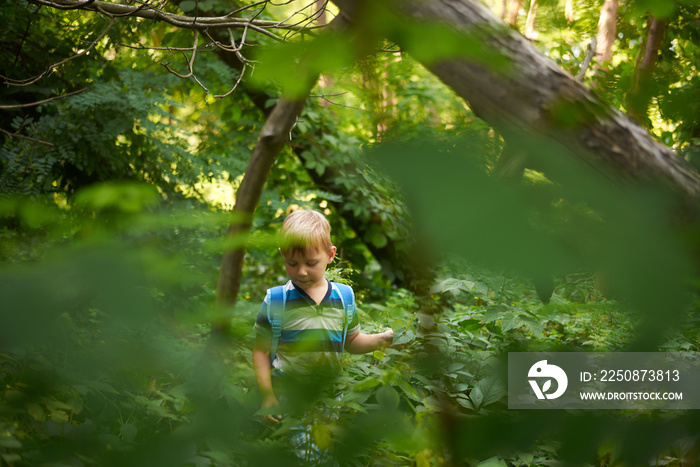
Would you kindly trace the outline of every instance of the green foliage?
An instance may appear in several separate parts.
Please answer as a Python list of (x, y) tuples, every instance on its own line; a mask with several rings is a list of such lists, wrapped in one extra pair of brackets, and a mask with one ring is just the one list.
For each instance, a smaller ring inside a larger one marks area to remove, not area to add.
[[(367, 41), (354, 49), (345, 35), (318, 42), (308, 36), (274, 50), (261, 41), (261, 63), (254, 74), (270, 106), (279, 92), (268, 90), (270, 82), (300, 90), (304, 77), (323, 71), (324, 79), (292, 132), (292, 146), (282, 153), (270, 175), (249, 238), (223, 242), (233, 195), (217, 193), (217, 182), (238, 188), (263, 118), (254, 95), (240, 89), (224, 100), (208, 95), (227, 92), (240, 75), (201, 46), (194, 79), (181, 80), (154, 69), (159, 62), (184, 72), (188, 56), (171, 48), (192, 46), (192, 33), (126, 18), (87, 56), (68, 63), (32, 86), (2, 88), (3, 104), (28, 103), (87, 87), (82, 94), (40, 106), (8, 111), (0, 119), (6, 138), (0, 154), (0, 240), (2, 309), (0, 315), (0, 458), (7, 465), (299, 465), (287, 440), (295, 425), (308, 425), (309, 439), (343, 465), (550, 465), (555, 462), (600, 465), (689, 464), (686, 446), (692, 446), (699, 422), (693, 413), (521, 413), (505, 408), (505, 360), (508, 351), (557, 350), (565, 351), (698, 350), (697, 278), (689, 262), (696, 245), (695, 226), (682, 233), (663, 223), (676, 202), (653, 187), (623, 191), (581, 167), (540, 164), (522, 187), (503, 186), (491, 176), (504, 142), (416, 61), (459, 56), (499, 65), (498, 50), (485, 50), (476, 36), (457, 35), (441, 26), (409, 24), (378, 14), (359, 31)], [(404, 346), (346, 358), (343, 374), (310, 381), (278, 430), (262, 427), (251, 359), (252, 326), (265, 288), (287, 280), (272, 240), (284, 216), (297, 206), (325, 211), (342, 257), (328, 277), (354, 283), (364, 332), (395, 331), (395, 343)], [(658, 56), (648, 123), (654, 133), (692, 160), (698, 157), (697, 87), (698, 24), (693, 1), (641, 0), (622, 4), (615, 63), (597, 82), (605, 100), (624, 110), (648, 12), (669, 18), (669, 42)], [(13, 4), (1, 10), (0, 74), (17, 80), (33, 76), (81, 49), (106, 27), (100, 16)], [(569, 72), (578, 72), (598, 19), (600, 2), (577, 2), (577, 20), (566, 25), (561, 1), (541, 2), (539, 47)], [(416, 229), (443, 257), (432, 264), (441, 271), (427, 298), (394, 286), (404, 271), (389, 253), (411, 254), (411, 230)], [(223, 249), (250, 241), (239, 302), (233, 312), (215, 306), (215, 287)], [(224, 348), (209, 339), (209, 324), (224, 313), (231, 316), (232, 332)], [(193, 15), (207, 10), (225, 15), (231, 8), (219, 1), (180, 2), (179, 9)], [(555, 275), (551, 304), (540, 305), (530, 278)], [(561, 149), (530, 141), (543, 161), (568, 159)], [(407, 50), (373, 54), (386, 35), (407, 44)], [(164, 45), (159, 50), (130, 50), (119, 43)], [(568, 119), (574, 110), (563, 105), (558, 111)]]

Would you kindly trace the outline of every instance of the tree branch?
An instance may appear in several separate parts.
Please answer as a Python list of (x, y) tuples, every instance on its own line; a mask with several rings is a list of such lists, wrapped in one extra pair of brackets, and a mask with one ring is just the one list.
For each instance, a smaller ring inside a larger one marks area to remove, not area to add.
[(582, 82), (589, 67), (591, 63), (592, 58), (595, 53), (597, 41), (595, 37), (593, 37), (590, 42), (587, 49), (586, 55), (579, 71), (576, 77), (576, 81)]
[(87, 89), (85, 88), (63, 95), (57, 96), (40, 101), (25, 104), (5, 105), (0, 105), (0, 109), (5, 110), (17, 109), (24, 108), (32, 107), (40, 105), (57, 100), (69, 97), (83, 92)]
[[(236, 194), (234, 212), (242, 216), (229, 226), (227, 237), (236, 243), (240, 237), (249, 233), (254, 212), (259, 202), (265, 182), (277, 156), (291, 138), (291, 132), (305, 104), (306, 98), (291, 100), (283, 97), (277, 103), (264, 124), (257, 143)], [(221, 337), (226, 335), (230, 329), (230, 316), (225, 312), (227, 307), (232, 307), (236, 303), (240, 286), (245, 250), (244, 246), (224, 252), (217, 288), (217, 303), (224, 308), (224, 312), (212, 325), (212, 334)], [(317, 77), (306, 82), (306, 97), (310, 94)], [(329, 26), (340, 27), (345, 20), (337, 17)]]
[[(230, 226), (226, 236), (231, 239), (236, 239), (250, 231), (253, 214), (259, 202), (265, 182), (277, 156), (288, 141), (290, 132), (305, 104), (305, 99), (294, 101), (282, 98), (278, 102), (262, 128), (258, 141), (245, 172), (240, 186), (237, 191), (234, 211), (243, 215), (245, 219)], [(217, 289), (217, 302), (224, 306), (231, 306), (236, 303), (241, 279), (242, 266), (245, 255), (245, 248), (241, 247), (224, 253)], [(219, 335), (227, 333), (230, 327), (229, 316), (225, 313), (217, 323), (212, 324), (212, 332)]]
[[(88, 11), (97, 11), (112, 18), (122, 16), (132, 16), (151, 20), (162, 21), (180, 28), (201, 30), (206, 29), (225, 29), (230, 28), (251, 29), (279, 41), (283, 41), (283, 39), (270, 31), (271, 29), (288, 30), (296, 31), (309, 28), (305, 25), (295, 24), (289, 24), (279, 21), (251, 19), (241, 19), (232, 17), (232, 13), (224, 16), (214, 17), (193, 17), (166, 12), (154, 7), (151, 3), (136, 6), (100, 1), (79, 2), (74, 0), (27, 0), (31, 3), (63, 10), (74, 9), (80, 9)], [(263, 4), (268, 2), (260, 2), (257, 4)], [(235, 11), (242, 11), (242, 8)]]
[(87, 48), (75, 55), (58, 62), (51, 65), (42, 73), (34, 77), (23, 80), (15, 80), (4, 76), (0, 76), (4, 80), (6, 85), (17, 86), (28, 86), (37, 82), (52, 72), (56, 68), (69, 62), (85, 55), (95, 47), (97, 43), (101, 41), (107, 34), (114, 24), (114, 18), (111, 18), (108, 26)]
[[(486, 60), (476, 60), (465, 57), (437, 58), (425, 66), (466, 101), (474, 113), (505, 135), (519, 135), (529, 141), (538, 138), (559, 149), (566, 148), (568, 153), (621, 185), (628, 183), (659, 183), (671, 188), (694, 202), (700, 201), (700, 174), (669, 148), (657, 141), (642, 127), (608, 104), (591, 90), (560, 68), (521, 35), (506, 26), (486, 7), (475, 0), (436, 0), (428, 2), (400, 2), (395, 12), (397, 21), (414, 20), (424, 22), (440, 22), (469, 37), (477, 35), (484, 49), (494, 52), (493, 59), (504, 63), (496, 69)], [(358, 10), (363, 2), (357, 0), (334, 0), (344, 13), (360, 21)], [(549, 158), (546, 162), (565, 170), (558, 159)], [(402, 37), (388, 37), (407, 47)]]
[(6, 135), (11, 139), (21, 139), (30, 141), (45, 145), (50, 147), (54, 147), (54, 144), (52, 143), (21, 135), (15, 133), (11, 133), (8, 131), (1, 128), (0, 127), (0, 132), (4, 133)]

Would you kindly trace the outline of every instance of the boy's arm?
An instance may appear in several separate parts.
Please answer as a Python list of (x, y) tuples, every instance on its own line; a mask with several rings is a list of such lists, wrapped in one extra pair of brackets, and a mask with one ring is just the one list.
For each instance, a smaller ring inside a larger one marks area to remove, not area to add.
[[(262, 397), (261, 409), (275, 406), (279, 406), (272, 387), (270, 356), (270, 340), (256, 335), (252, 358), (257, 384)], [(274, 425), (279, 423), (280, 415), (264, 415), (262, 418), (263, 423)]]
[(375, 350), (389, 346), (393, 343), (393, 330), (388, 330), (384, 332), (376, 334), (371, 334), (355, 333), (346, 337), (345, 350), (354, 354), (359, 354), (371, 352)]

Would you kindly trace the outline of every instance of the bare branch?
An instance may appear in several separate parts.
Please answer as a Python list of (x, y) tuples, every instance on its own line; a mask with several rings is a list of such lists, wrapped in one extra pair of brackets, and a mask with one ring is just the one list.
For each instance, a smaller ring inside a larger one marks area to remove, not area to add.
[(110, 18), (109, 24), (105, 30), (85, 49), (77, 54), (51, 65), (42, 73), (34, 77), (23, 80), (15, 80), (4, 76), (0, 76), (5, 82), (5, 84), (15, 86), (27, 86), (35, 83), (49, 74), (56, 68), (75, 59), (85, 55), (95, 47), (97, 43), (105, 37), (114, 24), (114, 18)]
[(585, 58), (577, 75), (576, 80), (580, 82), (584, 79), (586, 73), (591, 63), (592, 58), (595, 53), (597, 41), (595, 37), (593, 37), (590, 42), (587, 51)]
[[(304, 28), (298, 25), (292, 25), (277, 21), (255, 19), (259, 15), (259, 11), (253, 19), (243, 19), (232, 17), (232, 13), (225, 16), (213, 17), (191, 17), (162, 11), (150, 3), (135, 6), (96, 0), (82, 3), (74, 0), (28, 0), (29, 2), (40, 5), (63, 10), (70, 9), (81, 9), (89, 11), (97, 11), (110, 17), (131, 16), (153, 20), (162, 21), (181, 28), (202, 30), (206, 28), (213, 29), (240, 28), (253, 30), (279, 41), (284, 40), (269, 30), (271, 29), (290, 30), (298, 30)], [(263, 5), (268, 2), (259, 2), (254, 5)]]
[(258, 6), (263, 5), (264, 6), (267, 2), (268, 4), (268, 0), (264, 0), (248, 5), (244, 6), (227, 14), (226, 16), (229, 17), (233, 16), (243, 11), (254, 8)]
[(1, 128), (0, 127), (0, 132), (1, 132), (6, 135), (11, 139), (21, 139), (30, 141), (45, 145), (50, 147), (54, 147), (54, 144), (49, 142), (44, 141), (29, 137), (23, 135), (10, 133), (10, 132)]
[(332, 105), (336, 106), (355, 110), (360, 111), (364, 111), (362, 108), (356, 107), (344, 104), (337, 103), (330, 99), (330, 97), (334, 97), (339, 96), (347, 94), (346, 92), (332, 94), (312, 95), (308, 97), (314, 98), (318, 98)]
[(169, 67), (169, 62), (161, 63), (169, 72), (180, 78), (184, 79), (189, 78), (194, 76), (193, 67), (194, 60), (195, 60), (198, 42), (198, 34), (195, 30), (194, 37), (194, 46), (188, 49), (183, 49), (183, 56), (185, 50), (192, 50), (192, 55), (188, 62), (188, 74), (182, 75), (176, 72)]
[(234, 92), (238, 87), (240, 84), (245, 73), (247, 67), (247, 63), (243, 63), (243, 67), (238, 78), (238, 79), (234, 85), (227, 93), (220, 95), (214, 95), (214, 98), (219, 99), (224, 98), (228, 96)]
[(183, 56), (186, 50), (191, 50), (192, 54), (190, 58), (187, 63), (188, 73), (183, 75), (177, 72), (170, 68), (169, 62), (161, 63), (161, 65), (165, 67), (167, 71), (178, 77), (183, 79), (192, 78), (206, 93), (205, 102), (208, 100), (209, 92), (208, 88), (200, 81), (194, 73), (194, 62), (196, 57), (197, 49), (199, 38), (199, 32), (195, 30), (194, 33), (194, 43), (192, 47), (188, 49), (183, 49)]
[(63, 10), (65, 10), (82, 9), (94, 3), (96, 1), (94, 0), (88, 0), (82, 3), (78, 2), (77, 2), (73, 5), (64, 5), (56, 6), (55, 8)]
[(229, 36), (233, 45), (229, 46), (221, 42), (216, 39), (207, 31), (203, 31), (206, 36), (211, 40), (211, 44), (222, 50), (226, 52), (230, 52), (233, 53), (238, 52), (243, 48), (240, 46), (236, 46), (231, 30), (229, 28)]
[(0, 109), (7, 110), (25, 108), (36, 106), (75, 95), (83, 92), (87, 89), (85, 88), (63, 95), (57, 96), (40, 101), (35, 102), (26, 104), (6, 105), (0, 105)]
[(134, 45), (123, 43), (119, 43), (120, 46), (136, 50), (152, 50), (163, 51), (176, 52), (180, 51), (181, 52), (185, 52), (192, 51), (192, 47), (164, 47), (148, 46)]

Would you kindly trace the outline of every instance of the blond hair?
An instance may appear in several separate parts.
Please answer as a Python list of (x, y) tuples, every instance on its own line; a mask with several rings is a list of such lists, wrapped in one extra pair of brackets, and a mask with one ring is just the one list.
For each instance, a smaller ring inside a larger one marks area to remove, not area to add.
[(280, 231), (282, 239), (280, 250), (284, 253), (298, 254), (304, 256), (306, 249), (310, 247), (317, 250), (328, 251), (333, 247), (330, 235), (330, 225), (324, 215), (319, 212), (311, 210), (297, 210), (288, 215), (283, 223)]

